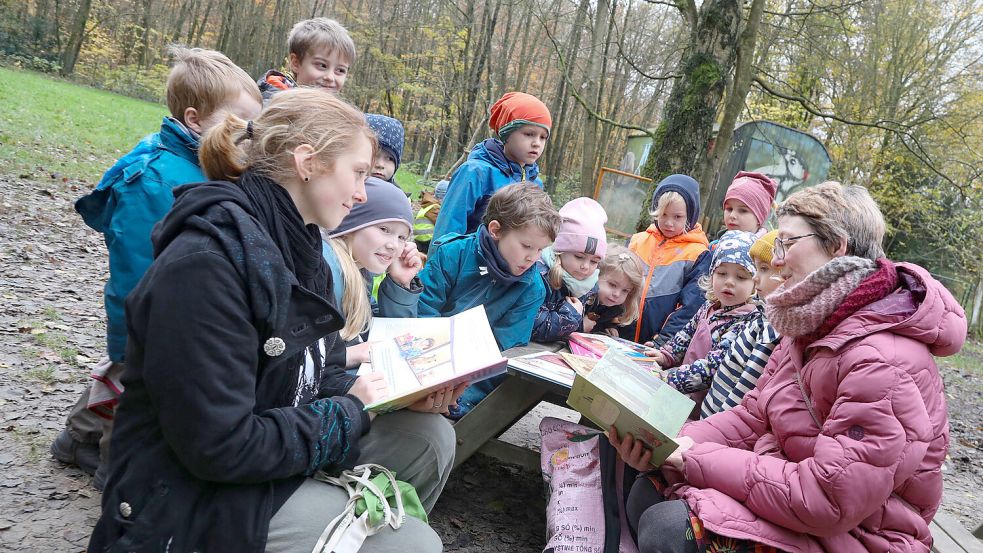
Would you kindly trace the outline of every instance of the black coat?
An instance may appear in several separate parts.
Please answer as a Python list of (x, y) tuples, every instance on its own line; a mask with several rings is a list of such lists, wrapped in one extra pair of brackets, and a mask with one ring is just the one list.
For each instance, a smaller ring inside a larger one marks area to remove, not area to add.
[(89, 551), (215, 551), (264, 552), (271, 515), (305, 478), (321, 468), (350, 466), (358, 456), (357, 441), (368, 430), (369, 420), (359, 399), (346, 394), (354, 380), (344, 373), (344, 347), (337, 333), (345, 321), (329, 301), (299, 285), (294, 274), (285, 267), (281, 252), (250, 209), (249, 199), (237, 186), (227, 183), (210, 183), (177, 190), (175, 207), (154, 230), (156, 260), (126, 302), (129, 340), (124, 386), (111, 443), (110, 472), (102, 502), (103, 512), (90, 540)]

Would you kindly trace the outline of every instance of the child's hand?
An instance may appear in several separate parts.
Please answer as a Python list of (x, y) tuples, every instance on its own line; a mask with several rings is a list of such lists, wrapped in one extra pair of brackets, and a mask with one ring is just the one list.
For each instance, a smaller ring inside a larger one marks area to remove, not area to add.
[(407, 242), (403, 250), (399, 256), (394, 259), (387, 272), (389, 276), (398, 284), (404, 288), (409, 288), (410, 284), (414, 277), (418, 274), (422, 267), (422, 260), (418, 251), (415, 242)]
[(670, 465), (681, 471), (683, 470), (683, 454), (691, 448), (694, 444), (693, 439), (685, 436), (677, 437), (675, 440), (679, 447), (666, 459), (665, 464)]
[(606, 329), (603, 332), (608, 335), (614, 337), (619, 337), (620, 335), (617, 328), (611, 327)]
[(617, 429), (613, 426), (611, 426), (608, 433), (609, 441), (613, 447), (617, 450), (620, 457), (626, 464), (641, 472), (647, 471), (653, 468), (650, 463), (652, 452), (641, 440), (635, 440), (630, 433), (625, 435), (623, 440), (619, 439)]
[(660, 366), (665, 366), (668, 361), (666, 358), (665, 354), (658, 350), (653, 349), (645, 351), (645, 355), (654, 359), (654, 362)]
[(581, 301), (575, 297), (571, 296), (566, 298), (567, 300), (579, 314), (583, 314), (584, 307)]
[(596, 322), (590, 319), (585, 317), (583, 320), (583, 328), (584, 332), (589, 333), (593, 330), (596, 325)]
[(371, 345), (376, 342), (365, 342), (345, 348), (346, 349), (346, 368), (352, 368), (356, 366), (370, 361), (370, 353)]

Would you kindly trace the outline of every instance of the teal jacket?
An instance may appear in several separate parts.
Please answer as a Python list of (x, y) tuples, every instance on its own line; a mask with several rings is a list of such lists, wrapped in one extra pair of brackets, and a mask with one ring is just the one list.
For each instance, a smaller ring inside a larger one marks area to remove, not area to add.
[(432, 253), (419, 276), (423, 285), (423, 292), (419, 301), (418, 311), (420, 317), (433, 317), (450, 316), (482, 304), (494, 335), (501, 350), (528, 344), (536, 315), (546, 296), (546, 288), (538, 272), (531, 268), (524, 273), (518, 281), (510, 284), (499, 282), (486, 270), (487, 262), (479, 247), (478, 232), (466, 235), (450, 234), (435, 241), (436, 251)]
[(147, 136), (131, 151), (118, 160), (104, 175), (94, 190), (76, 201), (75, 208), (89, 227), (103, 234), (109, 255), (109, 278), (104, 289), (104, 301), (107, 318), (107, 346), (110, 360), (124, 363), (127, 335), (124, 300), (141, 279), (153, 260), (153, 250), (150, 237), (153, 227), (170, 209), (174, 201), (172, 190), (176, 186), (206, 180), (199, 166), (197, 155), (198, 139), (176, 121), (170, 117), (164, 118), (159, 132)]
[(474, 146), (466, 161), (454, 173), (448, 185), (433, 232), (433, 238), (439, 238), (451, 233), (468, 234), (475, 232), (481, 224), (489, 200), (496, 191), (508, 185), (526, 180), (542, 188), (543, 184), (539, 177), (539, 169), (537, 163), (521, 166), (505, 156), (502, 142), (490, 138)]

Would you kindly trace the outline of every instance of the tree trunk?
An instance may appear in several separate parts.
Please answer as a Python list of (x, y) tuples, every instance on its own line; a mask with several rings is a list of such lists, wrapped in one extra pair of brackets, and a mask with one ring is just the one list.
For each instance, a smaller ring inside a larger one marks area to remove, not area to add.
[[(741, 0), (706, 0), (701, 7), (695, 21), (686, 50), (683, 54), (677, 72), (681, 77), (676, 81), (664, 110), (664, 115), (643, 174), (653, 179), (650, 192), (664, 176), (675, 173), (699, 175), (707, 157), (707, 149), (719, 105), (726, 89), (735, 60), (741, 19)], [(649, 223), (647, 199), (639, 218), (639, 230), (644, 229)], [(701, 194), (706, 194), (707, 183), (701, 183)]]
[[(604, 77), (605, 58), (607, 50), (606, 45), (609, 24), (610, 6), (607, 0), (597, 0), (595, 19), (592, 26), (590, 54), (588, 60), (589, 65), (586, 77), (586, 88), (585, 93), (586, 101), (592, 103), (595, 111), (600, 110), (601, 81)], [(580, 196), (592, 196), (594, 184), (594, 175), (597, 155), (598, 121), (588, 113), (584, 118), (580, 183)]]
[(81, 48), (90, 11), (92, 2), (91, 0), (81, 0), (75, 17), (72, 26), (69, 41), (62, 55), (60, 73), (64, 76), (72, 75)]
[(142, 20), (141, 24), (142, 28), (142, 39), (140, 59), (140, 65), (144, 67), (149, 67), (152, 58), (152, 54), (150, 50), (151, 19), (150, 14), (152, 6), (152, 0), (143, 0), (143, 5)]
[(566, 116), (569, 103), (569, 94), (567, 94), (567, 79), (564, 75), (572, 80), (573, 71), (582, 36), (583, 23), (586, 18), (589, 0), (581, 0), (579, 3), (569, 42), (563, 56), (563, 64), (562, 73), (557, 82), (557, 88), (552, 105), (550, 109), (553, 120), (557, 122), (554, 126), (550, 139), (551, 145), (546, 151), (545, 164), (550, 169), (545, 182), (545, 188), (548, 193), (555, 193), (561, 165), (558, 161), (564, 157), (566, 139), (574, 122)]
[(702, 212), (706, 217), (713, 211), (713, 207), (722, 201), (717, 186), (718, 174), (721, 163), (729, 156), (735, 125), (740, 114), (743, 110), (752, 79), (752, 62), (764, 6), (764, 0), (753, 0), (748, 15), (748, 19), (740, 35), (736, 57), (733, 82), (729, 91), (718, 133), (713, 150), (698, 179), (702, 183), (709, 187), (709, 193), (702, 196), (703, 203)]

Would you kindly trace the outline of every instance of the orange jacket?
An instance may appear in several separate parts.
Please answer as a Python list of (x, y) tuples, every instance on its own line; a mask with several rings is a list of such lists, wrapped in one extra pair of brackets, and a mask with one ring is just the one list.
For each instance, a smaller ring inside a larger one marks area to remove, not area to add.
[(707, 237), (699, 224), (689, 231), (670, 239), (665, 238), (654, 223), (646, 231), (633, 235), (628, 246), (648, 264), (648, 270), (644, 284), (645, 290), (639, 309), (640, 316), (630, 336), (625, 337), (637, 341), (654, 340), (657, 346), (668, 340), (689, 321), (705, 300), (704, 295), (698, 284), (699, 278), (709, 270), (710, 258)]

